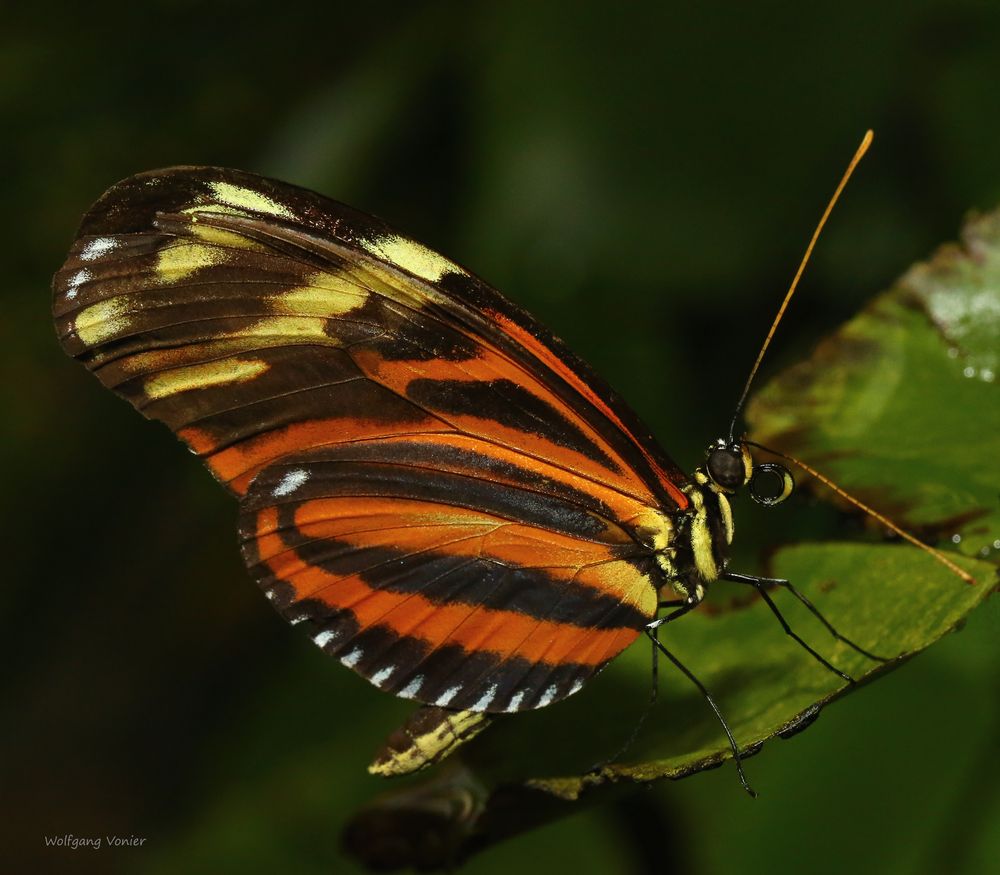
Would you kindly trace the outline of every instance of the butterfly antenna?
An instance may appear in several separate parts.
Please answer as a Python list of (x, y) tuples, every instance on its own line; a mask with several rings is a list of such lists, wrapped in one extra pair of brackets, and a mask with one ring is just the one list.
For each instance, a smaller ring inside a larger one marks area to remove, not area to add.
[(746, 440), (747, 444), (791, 462), (818, 480), (846, 501), (858, 508), (907, 541), (928, 553), (968, 584), (976, 585), (976, 580), (952, 561), (943, 553), (920, 540), (900, 527), (887, 517), (850, 494), (830, 479), (806, 463), (792, 456), (772, 449), (755, 442)]
[(779, 324), (798, 285), (820, 234), (842, 192), (856, 167), (867, 151), (873, 139), (873, 131), (868, 129), (850, 162), (817, 225), (788, 290), (779, 308), (748, 377), (734, 412), (729, 431), (729, 443), (733, 441), (736, 422), (742, 410), (752, 383)]

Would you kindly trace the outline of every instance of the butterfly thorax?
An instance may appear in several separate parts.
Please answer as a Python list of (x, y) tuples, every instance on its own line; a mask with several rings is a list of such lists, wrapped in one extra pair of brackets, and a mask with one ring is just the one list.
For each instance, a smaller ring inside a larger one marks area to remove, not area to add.
[(709, 448), (704, 464), (696, 468), (691, 479), (682, 489), (690, 505), (678, 515), (670, 556), (660, 561), (675, 591), (685, 600), (702, 601), (706, 585), (717, 579), (725, 569), (734, 532), (733, 519), (729, 496), (749, 483), (753, 473), (753, 461), (745, 443), (719, 440)]
[(700, 467), (695, 472), (693, 479), (683, 490), (691, 502), (690, 507), (679, 520), (671, 572), (671, 582), (675, 590), (684, 598), (699, 601), (703, 598), (705, 586), (718, 578), (728, 562), (728, 548), (732, 542), (734, 530), (732, 512), (728, 498), (711, 480)]

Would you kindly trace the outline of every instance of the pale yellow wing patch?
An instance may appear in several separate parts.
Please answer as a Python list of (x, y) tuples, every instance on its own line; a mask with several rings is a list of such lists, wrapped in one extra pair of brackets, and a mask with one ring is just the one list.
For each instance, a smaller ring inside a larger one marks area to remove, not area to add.
[(214, 197), (224, 204), (242, 210), (262, 213), (290, 220), (295, 220), (296, 216), (289, 208), (256, 191), (226, 182), (216, 181), (209, 184)]
[(260, 360), (249, 360), (230, 358), (204, 364), (172, 369), (146, 379), (143, 385), (144, 391), (149, 398), (154, 399), (166, 397), (185, 391), (252, 380), (269, 369), (268, 363)]
[(367, 251), (404, 270), (430, 282), (438, 282), (445, 274), (452, 273), (466, 275), (465, 271), (443, 256), (420, 244), (398, 235), (392, 235), (372, 241), (358, 241)]

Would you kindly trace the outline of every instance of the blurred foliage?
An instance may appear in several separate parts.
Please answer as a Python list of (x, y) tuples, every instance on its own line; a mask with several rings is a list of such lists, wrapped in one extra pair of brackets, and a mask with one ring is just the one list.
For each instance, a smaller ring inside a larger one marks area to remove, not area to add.
[(993, 543), (1000, 528), (997, 472), (992, 460), (1000, 457), (1000, 408), (997, 379), (1000, 356), (1000, 215), (999, 211), (971, 220), (962, 232), (962, 243), (942, 247), (930, 261), (916, 265), (888, 294), (877, 297), (859, 316), (818, 347), (809, 360), (787, 370), (757, 397), (748, 412), (755, 441), (810, 461), (846, 489), (929, 539), (946, 535), (961, 552), (983, 558), (997, 558)]
[[(382, 787), (363, 772), (370, 752), (407, 709), (336, 665), (279, 620), (247, 579), (235, 546), (235, 507), (170, 435), (139, 418), (58, 351), (50, 323), (47, 287), (84, 210), (110, 183), (138, 171), (181, 162), (243, 167), (306, 185), (374, 213), (474, 269), (541, 317), (622, 391), (686, 468), (724, 427), (746, 372), (823, 202), (862, 130), (873, 126), (877, 139), (832, 222), (765, 369), (774, 374), (957, 228), (965, 210), (1000, 203), (995, 84), (1000, 78), (1000, 8), (970, 0), (819, 4), (640, 4), (426, 3), (419, 6), (111, 3), (9, 9), (0, 38), (5, 280), (2, 344), (7, 560), (2, 606), (4, 677), (0, 779), (6, 798), (0, 847), (5, 870), (46, 872), (351, 871), (336, 838), (347, 815)], [(994, 600), (973, 616), (966, 631), (827, 712), (816, 727), (750, 762), (761, 799), (751, 805), (727, 768), (664, 786), (502, 844), (467, 867), (482, 874), (511, 870), (745, 872), (987, 873), (1000, 857), (996, 635), (1000, 612)], [(774, 515), (741, 506), (737, 522), (738, 566), (751, 571), (778, 541), (840, 539), (857, 525), (853, 517), (807, 505), (775, 531)], [(142, 849), (45, 850), (44, 835), (145, 835)], [(631, 669), (629, 708), (642, 709), (646, 658), (629, 653), (620, 671)]]

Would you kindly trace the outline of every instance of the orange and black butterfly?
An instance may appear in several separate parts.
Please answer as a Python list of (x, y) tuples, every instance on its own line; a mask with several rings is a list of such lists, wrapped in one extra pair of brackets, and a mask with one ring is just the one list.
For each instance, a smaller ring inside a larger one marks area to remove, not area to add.
[[(730, 436), (717, 442), (691, 478), (673, 463), (623, 401), (543, 326), (473, 274), (361, 212), (299, 188), (233, 170), (182, 166), (138, 175), (115, 185), (87, 212), (64, 267), (55, 275), (54, 314), (62, 346), (146, 416), (166, 423), (240, 502), (240, 538), (247, 567), (282, 616), (305, 629), (318, 646), (382, 690), (434, 707), (414, 724), (431, 747), (406, 744), (386, 757), (385, 772), (415, 769), (470, 734), (490, 715), (544, 707), (571, 696), (634, 640), (699, 604), (709, 583), (722, 576), (761, 587), (761, 579), (729, 573), (726, 566), (733, 525), (728, 496), (751, 481), (754, 471), (747, 442)], [(780, 468), (777, 494), (757, 496), (771, 504), (789, 493), (792, 479)]]

